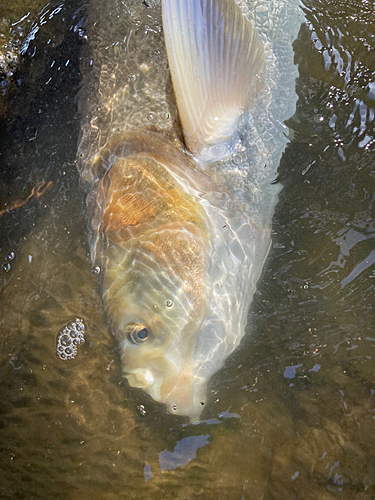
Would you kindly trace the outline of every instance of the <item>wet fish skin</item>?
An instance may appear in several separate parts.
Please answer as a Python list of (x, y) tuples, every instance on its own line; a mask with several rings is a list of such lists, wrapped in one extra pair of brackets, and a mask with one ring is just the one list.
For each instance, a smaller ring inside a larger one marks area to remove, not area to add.
[[(90, 182), (88, 210), (91, 221), (91, 253), (94, 264), (102, 268), (101, 289), (105, 311), (112, 331), (119, 342), (124, 374), (132, 386), (143, 388), (156, 400), (166, 404), (170, 412), (198, 419), (206, 399), (207, 380), (223, 365), (226, 358), (238, 345), (244, 333), (248, 308), (270, 244), (270, 226), (261, 227), (251, 220), (242, 206), (236, 202), (226, 188), (213, 178), (207, 163), (200, 163), (184, 150), (173, 118), (175, 114), (168, 93), (167, 73), (155, 83), (150, 76), (143, 81), (151, 87), (138, 87), (139, 94), (126, 79), (125, 89), (116, 80), (124, 80), (126, 63), (141, 76), (158, 72), (152, 62), (154, 50), (144, 50), (140, 29), (129, 23), (130, 37), (121, 49), (113, 42), (104, 44), (102, 39), (110, 39), (118, 31), (119, 16), (111, 13), (119, 10), (119, 2), (112, 0), (114, 11), (93, 1), (94, 15), (102, 8), (109, 25), (109, 34), (102, 17), (91, 25), (94, 59), (99, 60), (93, 70), (95, 85), (87, 78), (89, 101), (80, 107), (85, 117), (79, 152), (82, 179)], [(193, 141), (196, 158), (201, 149), (227, 140), (225, 125), (207, 136), (207, 127)], [(143, 94), (150, 109), (169, 109), (167, 124), (158, 121), (150, 125), (145, 116), (149, 110), (142, 107), (136, 115), (128, 102), (138, 105)], [(222, 117), (234, 116), (236, 126), (244, 107), (243, 100), (224, 103)], [(132, 62), (129, 52), (132, 32), (146, 59)], [(148, 332), (145, 342), (133, 343), (131, 334), (136, 324)], [(115, 60), (104, 58), (101, 52), (109, 48)], [(125, 117), (121, 106), (127, 107), (135, 121)], [(160, 51), (162, 38), (160, 33), (156, 45)], [(223, 4), (233, 8), (234, 2), (226, 0)], [(120, 59), (129, 55), (130, 63)]]
[[(105, 236), (105, 272), (103, 280), (103, 301), (113, 332), (123, 345), (123, 360), (124, 370), (131, 385), (148, 389), (154, 384), (153, 395), (157, 400), (167, 400), (169, 391), (166, 387), (172, 386), (174, 382), (158, 381), (155, 373), (164, 373), (165, 378), (174, 380), (180, 370), (183, 360), (191, 358), (195, 332), (201, 325), (208, 311), (210, 286), (208, 276), (208, 230), (202, 208), (193, 197), (184, 191), (168, 171), (157, 159), (142, 153), (119, 158), (105, 176), (109, 178), (100, 230)], [(129, 326), (134, 324), (146, 325), (148, 333), (147, 342), (135, 346), (128, 338)], [(175, 349), (175, 356), (165, 357), (166, 351)], [(160, 365), (167, 364), (168, 368)]]

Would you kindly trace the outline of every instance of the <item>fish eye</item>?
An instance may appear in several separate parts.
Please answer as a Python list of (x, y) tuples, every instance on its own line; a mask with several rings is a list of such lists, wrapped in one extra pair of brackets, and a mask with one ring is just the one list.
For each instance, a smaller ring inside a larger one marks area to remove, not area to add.
[(129, 337), (132, 342), (136, 344), (139, 344), (145, 341), (148, 337), (148, 332), (147, 328), (143, 325), (135, 325), (131, 330), (129, 334)]

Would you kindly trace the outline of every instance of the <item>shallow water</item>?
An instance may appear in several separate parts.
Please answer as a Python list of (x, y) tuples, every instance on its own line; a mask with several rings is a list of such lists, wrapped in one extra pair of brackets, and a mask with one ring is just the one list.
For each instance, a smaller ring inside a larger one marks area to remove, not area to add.
[[(370, 499), (375, 497), (375, 360), (375, 323), (373, 314), (375, 282), (375, 159), (374, 144), (375, 62), (374, 3), (314, 1), (305, 6), (307, 25), (302, 26), (294, 47), (300, 74), (295, 86), (299, 99), (296, 113), (288, 122), (291, 138), (279, 167), (279, 180), (283, 185), (273, 222), (273, 244), (249, 314), (248, 336), (209, 385), (209, 399), (198, 426), (170, 415), (141, 391), (131, 389), (122, 378), (116, 346), (107, 331), (88, 253), (84, 201), (75, 166), (79, 121), (75, 101), (80, 81), (78, 60), (82, 41), (80, 4), (70, 1), (55, 13), (56, 4), (50, 5), (46, 19), (18, 69), (22, 82), (12, 94), (7, 119), (1, 123), (0, 209), (5, 210), (0, 220), (1, 297), (0, 302), (0, 498), (125, 499), (183, 498), (188, 499)], [(58, 330), (77, 316), (85, 320), (86, 341), (73, 361), (61, 361), (55, 354)], [(52, 181), (48, 191), (13, 211), (5, 211), (14, 200), (25, 201), (34, 186)]]

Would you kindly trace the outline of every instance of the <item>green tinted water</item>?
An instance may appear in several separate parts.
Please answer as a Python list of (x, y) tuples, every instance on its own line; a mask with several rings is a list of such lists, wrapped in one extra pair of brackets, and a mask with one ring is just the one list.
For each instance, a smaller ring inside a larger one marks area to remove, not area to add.
[[(1, 123), (0, 208), (4, 209), (15, 200), (25, 200), (36, 183), (52, 181), (52, 187), (42, 196), (0, 217), (1, 250), (0, 313), (0, 498), (123, 499), (179, 498), (184, 499), (370, 499), (375, 497), (375, 352), (374, 296), (375, 282), (375, 161), (374, 144), (375, 61), (374, 2), (314, 2), (305, 7), (307, 21), (294, 45), (300, 75), (295, 87), (299, 97), (296, 114), (288, 121), (292, 137), (280, 164), (280, 181), (284, 186), (274, 218), (273, 246), (250, 311), (248, 334), (240, 347), (210, 383), (208, 402), (199, 425), (191, 425), (181, 418), (174, 418), (141, 391), (131, 389), (122, 378), (116, 346), (108, 334), (88, 254), (84, 201), (74, 164), (79, 125), (75, 102), (80, 80), (78, 61), (83, 38), (79, 25), (83, 15), (74, 2), (64, 4), (62, 10), (50, 16), (23, 59), (16, 76), (22, 82), (4, 95), (10, 102), (8, 115)], [(55, 354), (58, 331), (76, 316), (85, 319), (86, 341), (73, 361), (61, 361)], [(58, 4), (49, 6), (50, 15)]]

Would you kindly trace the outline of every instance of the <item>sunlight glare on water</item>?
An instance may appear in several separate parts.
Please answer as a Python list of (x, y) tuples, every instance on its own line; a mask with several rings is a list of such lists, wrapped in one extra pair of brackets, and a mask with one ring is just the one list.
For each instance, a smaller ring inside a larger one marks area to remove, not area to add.
[[(279, 182), (283, 185), (273, 222), (273, 245), (252, 303), (247, 333), (241, 345), (209, 383), (208, 401), (199, 423), (192, 425), (185, 418), (173, 416), (140, 390), (130, 388), (122, 376), (116, 344), (109, 334), (96, 284), (101, 270), (93, 268), (88, 253), (85, 196), (80, 187), (75, 160), (80, 123), (75, 100), (80, 86), (79, 61), (85, 38), (83, 4), (72, 0), (47, 4), (41, 15), (34, 11), (35, 38), (30, 37), (13, 82), (2, 96), (11, 106), (1, 106), (0, 149), (0, 357), (0, 498), (41, 499), (180, 499), (369, 500), (375, 497), (375, 328), (374, 315), (375, 269), (375, 162), (374, 143), (375, 91), (375, 61), (374, 2), (313, 0), (302, 5), (306, 21), (293, 45), (300, 72), (295, 86), (298, 98), (296, 114), (287, 121), (290, 140), (279, 166)], [(79, 345), (74, 359), (62, 360), (55, 353), (60, 330), (81, 317), (85, 326), (85, 342)], [(42, 196), (28, 198), (35, 186), (52, 181), (52, 185)], [(0, 1), (0, 17), (7, 16), (6, 2)], [(20, 208), (7, 210), (17, 202)]]

